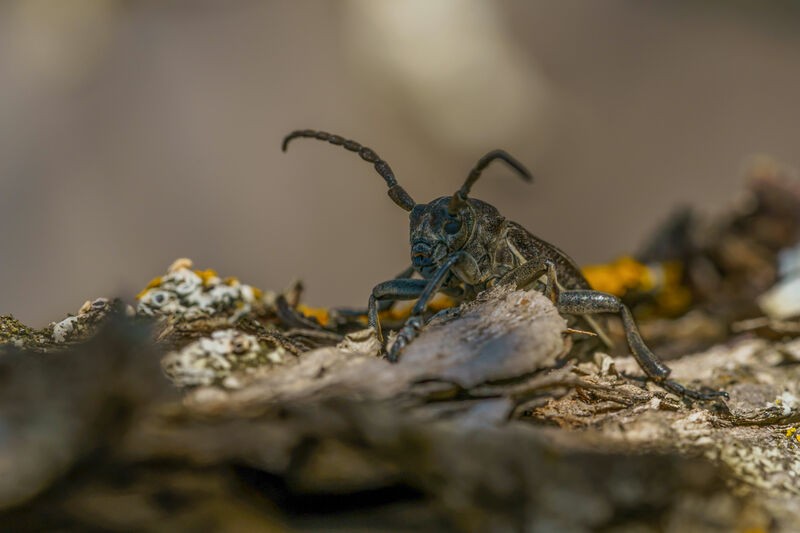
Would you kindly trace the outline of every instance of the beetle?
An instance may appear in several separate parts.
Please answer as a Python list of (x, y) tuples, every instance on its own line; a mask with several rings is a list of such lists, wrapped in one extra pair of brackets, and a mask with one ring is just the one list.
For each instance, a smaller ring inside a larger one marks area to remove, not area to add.
[[(647, 376), (666, 390), (690, 399), (705, 400), (729, 396), (723, 391), (698, 391), (690, 389), (669, 378), (671, 370), (644, 343), (630, 310), (617, 296), (592, 289), (576, 264), (564, 251), (532, 234), (517, 223), (506, 219), (492, 205), (469, 196), (472, 187), (490, 163), (500, 161), (508, 165), (525, 181), (532, 182), (532, 175), (523, 165), (504, 150), (492, 150), (479, 159), (461, 187), (451, 196), (444, 196), (425, 204), (418, 204), (398, 183), (390, 166), (371, 149), (340, 136), (317, 130), (297, 130), (283, 138), (282, 151), (286, 151), (290, 142), (297, 138), (311, 138), (328, 142), (356, 153), (372, 165), (388, 186), (388, 194), (395, 204), (409, 212), (410, 226), (411, 265), (396, 278), (376, 285), (369, 296), (368, 321), (383, 346), (385, 342), (377, 312), (397, 301), (418, 299), (387, 354), (389, 361), (396, 362), (404, 348), (417, 336), (423, 327), (425, 310), (436, 293), (442, 292), (459, 302), (473, 300), (479, 292), (498, 285), (512, 285), (519, 289), (537, 288), (550, 298), (561, 314), (582, 317), (601, 334), (591, 315), (615, 313), (621, 318), (630, 351)], [(421, 279), (411, 277), (415, 272)]]

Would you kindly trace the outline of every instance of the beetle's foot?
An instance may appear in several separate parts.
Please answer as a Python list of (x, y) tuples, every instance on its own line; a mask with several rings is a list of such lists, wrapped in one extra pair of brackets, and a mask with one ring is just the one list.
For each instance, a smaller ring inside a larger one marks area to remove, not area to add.
[(433, 323), (438, 323), (445, 322), (454, 318), (458, 316), (461, 311), (459, 306), (443, 309), (437, 312), (426, 321), (426, 325), (429, 325)]
[(675, 381), (667, 379), (657, 383), (666, 390), (675, 394), (683, 398), (688, 398), (694, 400), (703, 401), (712, 400), (719, 398), (729, 399), (729, 394), (724, 391), (707, 390), (699, 391), (687, 388), (679, 383)]
[(396, 362), (399, 358), (400, 355), (407, 345), (417, 337), (423, 326), (423, 319), (419, 316), (411, 316), (406, 322), (398, 334), (394, 342), (387, 352), (387, 357), (390, 362)]

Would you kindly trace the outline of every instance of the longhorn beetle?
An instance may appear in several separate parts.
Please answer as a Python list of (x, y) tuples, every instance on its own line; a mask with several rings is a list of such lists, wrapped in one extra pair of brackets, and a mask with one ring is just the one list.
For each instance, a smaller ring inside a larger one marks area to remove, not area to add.
[[(427, 204), (417, 204), (398, 183), (390, 166), (371, 149), (337, 135), (315, 130), (297, 130), (283, 138), (282, 150), (286, 151), (289, 143), (296, 138), (312, 138), (328, 142), (356, 153), (364, 160), (371, 163), (389, 187), (388, 194), (395, 204), (410, 213), (411, 266), (396, 278), (373, 287), (368, 306), (368, 319), (382, 345), (385, 343), (377, 312), (398, 300), (418, 299), (387, 355), (389, 361), (396, 361), (404, 348), (421, 332), (426, 307), (437, 292), (442, 292), (459, 301), (472, 300), (479, 292), (496, 285), (512, 285), (518, 288), (538, 287), (553, 301), (560, 313), (583, 317), (597, 330), (589, 314), (614, 313), (621, 317), (630, 350), (648, 377), (668, 391), (697, 401), (729, 396), (723, 391), (702, 392), (689, 389), (668, 378), (671, 371), (644, 343), (629, 308), (616, 296), (592, 289), (573, 260), (558, 248), (536, 237), (517, 223), (507, 220), (492, 205), (469, 197), (470, 190), (486, 167), (495, 160), (505, 162), (526, 181), (532, 181), (532, 176), (523, 165), (503, 150), (490, 151), (479, 160), (460, 189), (451, 196), (440, 197)], [(411, 279), (415, 271), (423, 279)]]

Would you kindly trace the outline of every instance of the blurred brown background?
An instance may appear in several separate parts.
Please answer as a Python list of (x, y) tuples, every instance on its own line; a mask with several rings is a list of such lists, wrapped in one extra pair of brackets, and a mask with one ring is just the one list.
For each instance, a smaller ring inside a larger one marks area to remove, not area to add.
[(676, 205), (690, 203), (708, 210), (728, 204), (739, 189), (747, 156), (765, 152), (792, 166), (800, 166), (797, 139), (800, 128), (800, 8), (796, 2), (706, 2), (408, 0), (401, 2), (362, 0), (203, 1), (21, 0), (0, 2), (0, 311), (38, 327), (74, 311), (89, 297), (133, 294), (181, 255), (262, 288), (281, 289), (297, 276), (306, 281), (308, 302), (339, 305), (365, 305), (371, 287), (400, 271), (408, 262), (407, 216), (387, 198), (384, 184), (371, 167), (352, 154), (316, 141), (297, 141), (287, 155), (280, 152), (281, 136), (298, 127), (323, 129), (359, 140), (383, 156), (418, 202), (454, 192), (478, 157), (492, 148), (506, 148), (533, 169), (538, 181), (528, 187), (500, 165), (491, 169), (473, 192), (584, 263), (604, 260), (633, 249)]

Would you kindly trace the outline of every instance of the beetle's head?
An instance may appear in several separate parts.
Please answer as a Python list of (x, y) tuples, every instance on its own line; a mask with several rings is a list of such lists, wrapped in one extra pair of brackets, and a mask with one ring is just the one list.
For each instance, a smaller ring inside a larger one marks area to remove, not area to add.
[(468, 241), (475, 224), (474, 213), (469, 201), (465, 202), (455, 213), (451, 213), (448, 207), (451, 202), (451, 197), (441, 197), (427, 204), (416, 204), (410, 212), (410, 234), (412, 266), (424, 276), (432, 274), (448, 255), (462, 248)]

